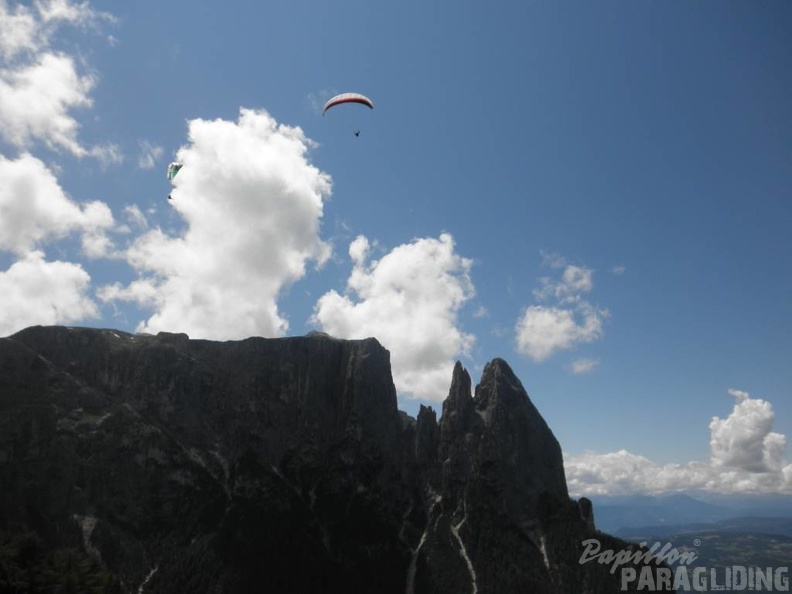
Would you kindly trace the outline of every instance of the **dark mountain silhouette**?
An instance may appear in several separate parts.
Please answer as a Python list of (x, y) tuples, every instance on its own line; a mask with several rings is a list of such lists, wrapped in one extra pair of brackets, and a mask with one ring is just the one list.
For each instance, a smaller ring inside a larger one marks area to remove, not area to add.
[(398, 411), (388, 352), (374, 339), (347, 341), (316, 333), (305, 337), (218, 342), (189, 339), (185, 334), (134, 335), (114, 330), (33, 326), (0, 342), (0, 592), (84, 591), (89, 592), (229, 593), (266, 592), (549, 593), (620, 592), (620, 574), (595, 561), (580, 563), (584, 539), (597, 538), (603, 549), (639, 548), (596, 531), (590, 501), (569, 499), (559, 444), (506, 362), (497, 358), (487, 365), (473, 395), (470, 374), (457, 363), (439, 422), (433, 409), (422, 407), (416, 420)]

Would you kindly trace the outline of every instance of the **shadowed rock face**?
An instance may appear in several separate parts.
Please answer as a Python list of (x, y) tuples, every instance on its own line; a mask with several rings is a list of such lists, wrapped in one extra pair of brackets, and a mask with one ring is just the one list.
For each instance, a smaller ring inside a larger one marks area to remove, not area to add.
[[(507, 364), (497, 358), (487, 365), (473, 397), (469, 373), (457, 363), (439, 423), (432, 408), (422, 407), (416, 420), (398, 412), (388, 353), (376, 340), (345, 341), (314, 333), (306, 337), (218, 342), (190, 339), (184, 334), (132, 335), (121, 331), (34, 326), (0, 342), (0, 533), (35, 531), (50, 548), (72, 547), (92, 556), (121, 579), (125, 591), (166, 592), (440, 592), (618, 592), (618, 577), (596, 563), (579, 564), (583, 540), (595, 536), (590, 502), (573, 502), (568, 497), (559, 444)], [(623, 543), (603, 540), (603, 548), (620, 549)]]
[(475, 397), (471, 397), (471, 379), (459, 363), (455, 366), (450, 393), (443, 405), (443, 416), (440, 423), (441, 440), (440, 451), (445, 492), (450, 494), (455, 484), (468, 491), (475, 484), (489, 504), (495, 506), (519, 524), (536, 522), (539, 497), (545, 494), (568, 499), (560, 446), (506, 362), (496, 358), (485, 366), (481, 382), (476, 388)]

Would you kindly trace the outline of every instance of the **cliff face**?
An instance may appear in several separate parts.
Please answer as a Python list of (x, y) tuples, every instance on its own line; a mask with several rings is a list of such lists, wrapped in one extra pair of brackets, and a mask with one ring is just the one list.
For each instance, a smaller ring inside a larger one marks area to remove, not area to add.
[(487, 365), (473, 397), (469, 374), (457, 363), (440, 421), (427, 407), (414, 420), (398, 412), (388, 353), (376, 340), (342, 341), (318, 333), (301, 338), (259, 339), (220, 343), (171, 334), (135, 335), (109, 330), (35, 326), (0, 342), (0, 533), (35, 532), (49, 548), (73, 548), (91, 556), (122, 580), (122, 591), (135, 592), (427, 592), (616, 592), (619, 578), (597, 563), (579, 564), (583, 539), (595, 537), (590, 502), (569, 500), (559, 444), (507, 364), (498, 358)]

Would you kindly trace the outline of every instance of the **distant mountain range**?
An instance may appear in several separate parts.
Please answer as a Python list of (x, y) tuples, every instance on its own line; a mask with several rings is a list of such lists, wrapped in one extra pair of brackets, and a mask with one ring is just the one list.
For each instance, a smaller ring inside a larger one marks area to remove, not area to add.
[(764, 517), (747, 516), (722, 520), (716, 522), (662, 525), (623, 528), (616, 532), (616, 535), (627, 540), (634, 541), (642, 540), (653, 537), (665, 537), (673, 535), (692, 534), (698, 535), (715, 532), (720, 533), (730, 533), (776, 535), (792, 538), (792, 518)]
[[(738, 496), (702, 493), (690, 494), (678, 493), (658, 496), (639, 495), (627, 496), (592, 496), (596, 525), (601, 531), (621, 535), (636, 533), (638, 527), (642, 533), (648, 528), (654, 530), (653, 534), (668, 533), (673, 527), (678, 533), (680, 527), (699, 526), (704, 524), (722, 526), (737, 526), (742, 521), (746, 527), (754, 525), (746, 520), (736, 521), (740, 518), (792, 518), (792, 496), (774, 495)], [(766, 520), (765, 525), (773, 524), (772, 520)]]
[[(685, 564), (688, 573), (705, 567), (708, 584), (706, 591), (717, 591), (727, 594), (746, 591), (788, 591), (788, 575), (792, 554), (792, 518), (766, 517), (739, 517), (708, 523), (697, 523), (622, 529), (619, 533), (620, 538), (636, 543), (645, 543), (649, 547), (665, 547), (671, 545), (675, 551), (685, 554), (694, 554), (696, 558), (675, 563), (669, 557), (665, 557), (677, 571)], [(758, 574), (765, 580), (760, 586)]]
[(661, 496), (605, 497), (595, 498), (594, 511), (597, 527), (627, 541), (661, 549), (670, 545), (673, 551), (696, 555), (693, 560), (676, 564), (665, 557), (678, 571), (683, 563), (689, 573), (698, 568), (706, 568), (707, 591), (717, 591), (727, 594), (753, 589), (753, 578), (746, 568), (772, 578), (772, 588), (780, 592), (788, 583), (783, 580), (787, 573), (777, 574), (776, 570), (787, 571), (792, 559), (792, 498), (778, 495), (754, 496), (736, 496), (701, 494), (695, 497), (685, 493)]

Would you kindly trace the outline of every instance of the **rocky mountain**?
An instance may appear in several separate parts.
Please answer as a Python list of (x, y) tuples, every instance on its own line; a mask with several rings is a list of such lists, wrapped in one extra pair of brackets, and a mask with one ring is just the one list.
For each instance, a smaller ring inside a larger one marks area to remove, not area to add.
[(68, 572), (74, 591), (161, 593), (335, 592), (432, 593), (591, 593), (623, 591), (620, 572), (596, 561), (580, 563), (584, 540), (597, 538), (603, 550), (638, 549), (595, 530), (591, 502), (568, 497), (560, 446), (505, 360), (490, 361), (474, 391), (467, 371), (457, 363), (439, 421), (434, 410), (423, 406), (415, 420), (398, 411), (388, 352), (374, 339), (347, 341), (316, 333), (304, 337), (216, 342), (163, 333), (154, 336), (85, 328), (31, 327), (0, 342), (0, 592), (42, 592)]

